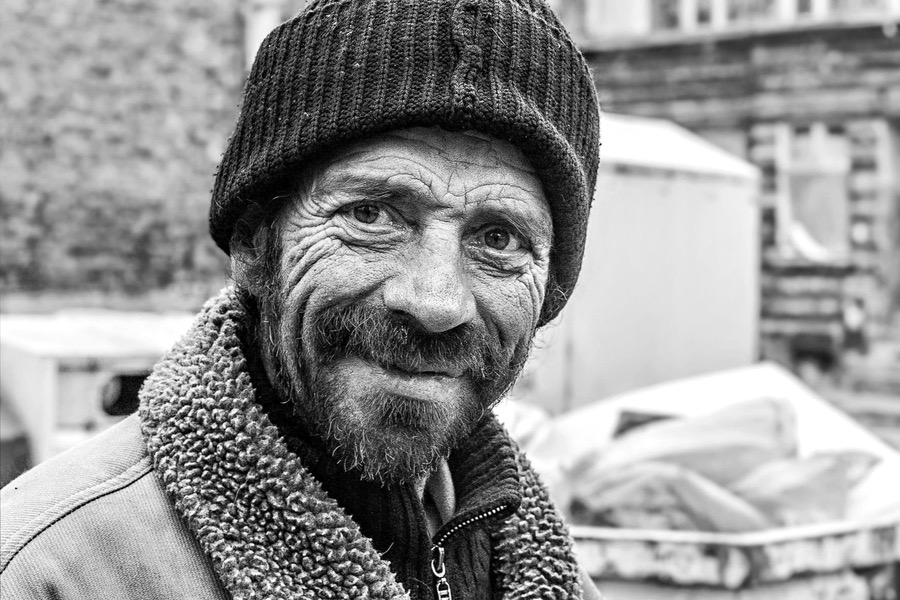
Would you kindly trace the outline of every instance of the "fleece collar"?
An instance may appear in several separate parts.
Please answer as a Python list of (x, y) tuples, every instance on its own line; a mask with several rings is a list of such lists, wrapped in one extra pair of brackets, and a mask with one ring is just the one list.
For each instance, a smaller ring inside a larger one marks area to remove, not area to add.
[[(141, 426), (156, 473), (231, 596), (236, 599), (335, 597), (409, 598), (387, 564), (355, 524), (292, 453), (257, 402), (237, 333), (244, 315), (232, 289), (227, 288), (205, 306), (184, 338), (158, 363), (141, 392)], [(500, 591), (507, 598), (581, 598), (581, 589), (570, 539), (542, 484), (521, 454), (515, 453), (522, 503), (497, 531), (492, 541), (495, 553), (492, 565)]]

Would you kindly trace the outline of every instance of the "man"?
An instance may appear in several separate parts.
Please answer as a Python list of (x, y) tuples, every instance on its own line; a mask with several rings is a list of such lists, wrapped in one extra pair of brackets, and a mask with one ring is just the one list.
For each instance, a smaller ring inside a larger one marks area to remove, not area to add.
[(210, 215), (212, 237), (232, 258), (234, 284), (208, 303), (182, 341), (159, 363), (143, 388), (139, 415), (19, 478), (3, 490), (2, 592), (4, 598), (596, 598), (591, 581), (579, 573), (565, 526), (534, 472), (489, 411), (516, 380), (536, 330), (559, 314), (577, 279), (598, 158), (598, 109), (593, 82), (581, 56), (555, 17), (540, 0), (340, 0), (317, 2), (268, 35), (249, 76), (238, 124), (218, 171)]

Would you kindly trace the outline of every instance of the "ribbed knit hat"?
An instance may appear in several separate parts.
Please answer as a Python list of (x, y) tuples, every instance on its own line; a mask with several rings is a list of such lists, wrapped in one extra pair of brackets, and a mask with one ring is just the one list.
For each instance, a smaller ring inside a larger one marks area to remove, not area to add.
[(551, 207), (555, 230), (548, 287), (540, 324), (555, 318), (575, 286), (583, 254), (588, 215), (595, 184), (599, 149), (599, 107), (592, 77), (576, 45), (543, 0), (314, 0), (298, 16), (274, 29), (261, 44), (246, 85), (239, 119), (217, 173), (210, 212), (210, 231), (217, 244), (228, 254), (235, 223), (251, 203), (265, 203), (286, 187), (304, 165), (333, 147), (410, 126), (437, 126), (452, 131), (477, 130), (517, 145), (537, 170)]

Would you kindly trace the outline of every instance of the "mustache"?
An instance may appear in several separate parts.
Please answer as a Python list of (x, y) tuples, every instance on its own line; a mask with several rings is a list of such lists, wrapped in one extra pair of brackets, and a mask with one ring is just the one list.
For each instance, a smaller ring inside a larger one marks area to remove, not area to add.
[(445, 332), (435, 333), (422, 328), (412, 317), (380, 307), (357, 303), (345, 306), (330, 307), (317, 316), (313, 331), (313, 344), (327, 361), (354, 356), (362, 358), (385, 368), (397, 368), (407, 371), (424, 371), (461, 372), (476, 381), (492, 381), (505, 374), (507, 358), (499, 341), (473, 325), (465, 323)]

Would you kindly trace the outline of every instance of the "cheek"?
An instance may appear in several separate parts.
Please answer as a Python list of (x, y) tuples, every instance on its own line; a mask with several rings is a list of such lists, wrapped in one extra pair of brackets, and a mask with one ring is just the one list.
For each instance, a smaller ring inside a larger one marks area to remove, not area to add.
[(377, 284), (381, 277), (383, 257), (377, 253), (363, 251), (347, 243), (349, 232), (331, 217), (310, 214), (307, 206), (302, 206), (288, 219), (282, 239), (281, 281), (283, 286), (282, 294), (289, 306), (296, 309), (298, 305), (309, 304), (312, 297), (335, 298), (338, 302), (343, 297), (352, 297)]
[(485, 318), (496, 326), (504, 345), (512, 348), (524, 338), (531, 336), (538, 322), (546, 286), (546, 275), (538, 268), (515, 277), (503, 278), (480, 274), (473, 277), (473, 292)]
[(283, 335), (290, 335), (293, 339), (300, 330), (305, 342), (309, 341), (316, 314), (329, 307), (350, 303), (370, 294), (380, 286), (388, 273), (385, 263), (379, 256), (356, 251), (345, 245), (338, 238), (328, 236), (309, 244), (286, 247), (282, 262)]

